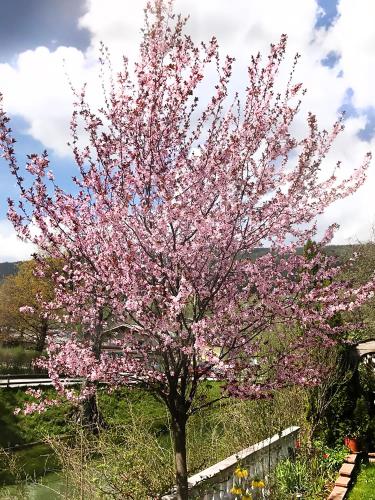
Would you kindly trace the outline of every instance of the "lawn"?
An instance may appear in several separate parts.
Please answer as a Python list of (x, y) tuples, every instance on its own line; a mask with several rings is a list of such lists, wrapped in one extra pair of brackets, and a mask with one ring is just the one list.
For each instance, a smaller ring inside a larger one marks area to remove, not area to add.
[(352, 490), (349, 495), (349, 500), (375, 500), (375, 465), (373, 464), (363, 465)]

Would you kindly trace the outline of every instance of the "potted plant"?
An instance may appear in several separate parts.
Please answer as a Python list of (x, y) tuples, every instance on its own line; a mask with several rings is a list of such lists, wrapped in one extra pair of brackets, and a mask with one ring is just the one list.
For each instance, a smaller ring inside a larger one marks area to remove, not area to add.
[(344, 439), (344, 444), (349, 448), (350, 452), (355, 453), (356, 453), (360, 452), (362, 447), (361, 444), (360, 438), (355, 436), (351, 434), (350, 436), (346, 436)]
[(357, 399), (356, 405), (351, 418), (349, 422), (347, 435), (344, 440), (345, 444), (350, 450), (351, 452), (356, 453), (362, 451), (365, 445), (365, 441), (369, 427), (370, 421), (368, 406), (365, 398), (362, 396)]

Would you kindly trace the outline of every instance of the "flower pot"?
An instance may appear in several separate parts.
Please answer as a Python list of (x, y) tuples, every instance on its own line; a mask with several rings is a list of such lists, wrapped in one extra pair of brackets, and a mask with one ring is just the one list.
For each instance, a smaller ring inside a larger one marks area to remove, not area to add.
[(352, 453), (357, 453), (361, 451), (361, 445), (360, 440), (359, 438), (351, 437), (346, 437), (345, 440), (345, 444), (349, 449)]

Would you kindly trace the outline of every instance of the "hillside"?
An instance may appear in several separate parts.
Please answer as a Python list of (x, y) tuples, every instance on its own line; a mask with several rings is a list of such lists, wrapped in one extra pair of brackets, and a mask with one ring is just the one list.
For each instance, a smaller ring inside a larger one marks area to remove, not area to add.
[[(325, 247), (325, 253), (328, 255), (336, 255), (339, 257), (344, 257), (349, 254), (353, 247), (352, 245), (329, 245)], [(257, 248), (252, 251), (251, 256), (254, 260), (255, 259), (262, 256), (266, 254), (269, 250), (268, 248)], [(304, 248), (301, 247), (296, 251), (300, 254), (302, 254)], [(241, 258), (246, 258), (248, 254), (243, 254)]]
[[(4, 262), (0, 264), (0, 282), (7, 276), (16, 273), (19, 262)], [(335, 254), (341, 257), (347, 255), (350, 251), (352, 247), (351, 245), (328, 245), (326, 249), (327, 254), (331, 255)], [(252, 253), (252, 258), (257, 258), (264, 255), (268, 252), (268, 248), (256, 248)], [(302, 247), (299, 251), (302, 252)], [(243, 257), (247, 257), (244, 254)]]
[(7, 276), (16, 273), (18, 262), (3, 262), (5, 263), (0, 263), (0, 282)]

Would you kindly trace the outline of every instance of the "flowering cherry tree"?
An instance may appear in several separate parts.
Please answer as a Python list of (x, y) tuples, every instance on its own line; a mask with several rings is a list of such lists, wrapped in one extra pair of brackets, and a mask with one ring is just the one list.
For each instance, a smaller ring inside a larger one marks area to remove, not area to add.
[[(78, 170), (71, 193), (63, 190), (56, 184), (47, 153), (29, 155), (26, 168), (33, 181), (26, 183), (16, 159), (6, 113), (1, 109), (0, 138), (4, 155), (21, 191), (18, 207), (9, 199), (9, 216), (19, 236), (36, 244), (42, 254), (65, 261), (63, 270), (54, 274), (55, 298), (47, 307), (49, 312), (65, 310), (64, 322), (82, 326), (63, 345), (52, 341), (49, 345), (48, 369), (58, 391), (76, 401), (91, 395), (101, 380), (114, 387), (138, 382), (164, 403), (170, 411), (174, 441), (178, 498), (187, 499), (186, 422), (191, 415), (214, 401), (200, 396), (203, 381), (209, 377), (221, 381), (223, 396), (256, 398), (290, 384), (315, 384), (322, 371), (309, 359), (309, 349), (338, 341), (343, 327), (329, 320), (337, 313), (358, 307), (373, 292), (372, 282), (355, 289), (335, 278), (340, 270), (334, 259), (324, 254), (324, 246), (331, 241), (336, 226), (329, 227), (308, 260), (296, 250), (316, 234), (316, 219), (333, 201), (351, 194), (364, 182), (370, 156), (344, 181), (335, 177), (339, 162), (326, 177), (320, 165), (343, 126), (340, 118), (329, 131), (320, 131), (314, 114), (308, 116), (305, 138), (297, 139), (290, 130), (304, 92), (301, 84), (293, 82), (293, 73), (280, 94), (274, 89), (286, 46), (286, 35), (271, 50), (264, 63), (259, 55), (251, 59), (248, 71), (248, 85), (243, 95), (231, 96), (228, 90), (234, 59), (230, 57), (221, 62), (216, 39), (197, 45), (183, 32), (186, 20), (173, 14), (171, 3), (155, 0), (146, 8), (146, 22), (138, 61), (131, 72), (127, 60), (105, 94), (105, 107), (95, 112), (87, 102), (84, 90), (76, 95), (77, 100), (71, 123), (72, 147)], [(101, 348), (111, 327), (127, 323), (126, 329), (114, 341), (122, 356), (113, 357)], [(207, 102), (202, 102), (198, 96), (209, 67), (216, 71), (217, 81)], [(59, 376), (82, 376), (88, 381), (80, 395), (67, 391)], [(266, 245), (270, 250), (254, 260), (253, 250)], [(87, 147), (80, 146), (82, 126), (89, 139)], [(43, 276), (47, 259), (41, 259), (38, 272)]]

